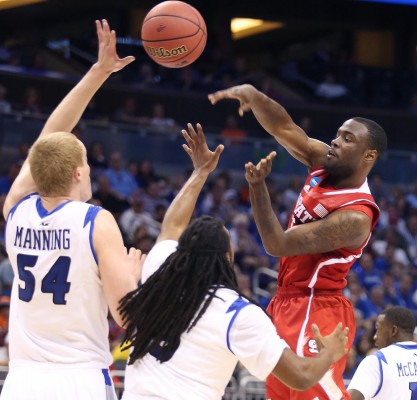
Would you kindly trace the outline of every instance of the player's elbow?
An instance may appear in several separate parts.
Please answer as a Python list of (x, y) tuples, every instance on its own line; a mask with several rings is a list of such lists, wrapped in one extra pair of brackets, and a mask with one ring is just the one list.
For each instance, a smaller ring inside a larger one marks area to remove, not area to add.
[(263, 245), (265, 250), (267, 254), (274, 257), (278, 257), (283, 256), (283, 251), (279, 242), (273, 238), (269, 239), (263, 240)]

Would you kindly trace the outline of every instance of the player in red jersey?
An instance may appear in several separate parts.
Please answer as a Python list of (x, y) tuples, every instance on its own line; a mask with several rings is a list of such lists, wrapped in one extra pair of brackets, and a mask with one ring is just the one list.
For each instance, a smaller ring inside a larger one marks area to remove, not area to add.
[[(349, 268), (361, 254), (379, 217), (379, 210), (370, 192), (367, 182), (367, 176), (377, 160), (385, 152), (387, 139), (384, 131), (376, 122), (363, 118), (352, 118), (343, 123), (330, 145), (309, 137), (292, 119), (283, 107), (250, 85), (240, 85), (208, 95), (212, 105), (225, 98), (236, 99), (240, 102), (239, 115), (251, 110), (263, 128), (277, 140), (294, 157), (308, 167), (309, 173), (292, 213), (287, 231), (282, 228), (272, 209), (265, 179), (270, 172), (275, 151), (255, 165), (250, 162), (245, 165), (254, 217), (266, 251), (273, 256), (280, 257), (280, 261), (277, 293), (268, 306), (268, 311), (274, 321), (277, 331), (297, 354), (309, 357), (318, 353), (310, 325), (315, 322), (325, 334), (331, 332), (340, 320), (349, 328), (349, 347), (351, 347), (355, 333), (355, 323), (352, 304), (342, 294)], [(297, 392), (287, 388), (272, 376), (267, 378), (267, 399), (280, 400), (332, 400), (349, 399), (342, 377), (346, 361), (346, 357), (333, 366), (318, 384), (304, 392)]]

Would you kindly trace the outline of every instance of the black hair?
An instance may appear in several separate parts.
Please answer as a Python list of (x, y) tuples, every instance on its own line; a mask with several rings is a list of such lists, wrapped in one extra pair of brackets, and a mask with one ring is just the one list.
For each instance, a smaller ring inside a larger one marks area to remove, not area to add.
[(353, 120), (358, 122), (362, 124), (367, 128), (369, 135), (369, 145), (371, 149), (377, 150), (378, 155), (378, 159), (382, 157), (386, 150), (387, 146), (387, 137), (385, 132), (383, 128), (379, 124), (372, 120), (360, 117), (354, 117)]
[(384, 310), (380, 315), (385, 315), (385, 320), (390, 322), (391, 324), (396, 326), (403, 331), (409, 335), (413, 335), (416, 325), (416, 321), (412, 311), (404, 307), (398, 306), (393, 306)]
[(138, 289), (128, 294), (121, 300), (119, 309), (123, 320), (127, 325), (124, 340), (126, 347), (133, 347), (129, 361), (129, 365), (144, 357), (147, 353), (158, 354), (157, 359), (161, 362), (168, 360), (179, 346), (182, 333), (189, 332), (203, 315), (214, 298), (219, 287), (225, 287), (233, 290), (243, 297), (238, 288), (237, 281), (230, 256), (230, 238), (221, 220), (213, 217), (203, 216), (194, 220), (183, 233), (179, 239), (177, 250), (169, 256), (156, 272)]

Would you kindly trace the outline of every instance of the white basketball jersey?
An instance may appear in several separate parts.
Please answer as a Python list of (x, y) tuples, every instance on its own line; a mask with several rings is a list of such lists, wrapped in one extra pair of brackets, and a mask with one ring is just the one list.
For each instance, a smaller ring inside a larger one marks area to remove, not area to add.
[[(251, 373), (261, 379), (265, 379), (271, 372), (277, 363), (287, 345), (277, 334), (274, 325), (261, 308), (241, 298), (234, 290), (220, 288), (204, 314), (191, 331), (182, 334), (180, 345), (168, 361), (161, 363), (157, 358), (157, 352), (147, 355), (126, 368), (124, 400), (147, 399), (193, 400), (210, 400), (221, 399), (238, 361), (242, 363)], [(167, 239), (156, 244), (147, 256), (143, 269), (142, 281), (144, 281), (158, 269), (163, 261), (177, 248), (178, 242)]]
[(365, 399), (413, 400), (417, 400), (417, 343), (411, 342), (399, 342), (391, 345), (378, 351), (373, 355), (366, 357), (360, 364), (348, 388), (358, 390), (363, 394)]
[(106, 368), (112, 363), (108, 339), (108, 306), (104, 296), (92, 240), (95, 217), (101, 208), (80, 202), (70, 201), (62, 204), (50, 213), (44, 208), (38, 195), (32, 194), (21, 200), (8, 214), (6, 229), (6, 247), (15, 275), (12, 291), (10, 318), (10, 354), (11, 366), (27, 362), (46, 362), (68, 364), (80, 364), (93, 367)]

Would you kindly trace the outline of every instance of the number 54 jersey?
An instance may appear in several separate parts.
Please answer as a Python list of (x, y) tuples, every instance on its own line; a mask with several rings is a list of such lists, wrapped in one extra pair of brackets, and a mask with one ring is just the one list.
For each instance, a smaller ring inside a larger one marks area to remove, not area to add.
[(64, 364), (78, 364), (91, 367), (107, 368), (112, 361), (108, 343), (108, 306), (105, 299), (92, 240), (95, 218), (100, 208), (82, 202), (68, 201), (49, 212), (43, 207), (39, 195), (33, 194), (26, 197), (13, 207), (8, 216), (6, 228), (6, 249), (15, 274), (12, 292), (9, 327), (9, 341), (10, 365), (31, 362), (48, 362)]

